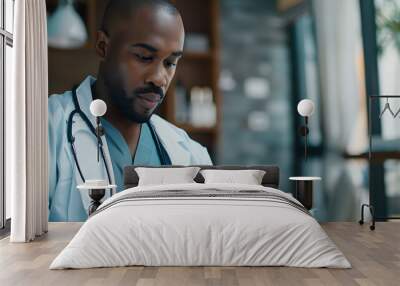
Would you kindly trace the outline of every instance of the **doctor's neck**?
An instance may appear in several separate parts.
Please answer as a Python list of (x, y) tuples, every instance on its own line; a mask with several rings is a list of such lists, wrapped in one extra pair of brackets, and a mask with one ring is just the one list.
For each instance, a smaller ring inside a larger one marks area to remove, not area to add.
[(104, 117), (107, 121), (111, 123), (122, 135), (127, 143), (132, 154), (134, 154), (136, 149), (137, 143), (139, 139), (141, 127), (141, 123), (133, 122), (125, 117), (120, 111), (117, 106), (114, 105), (110, 99), (110, 95), (107, 88), (101, 75), (99, 73), (98, 78), (91, 88), (93, 99), (100, 99), (104, 100), (107, 106), (107, 111)]

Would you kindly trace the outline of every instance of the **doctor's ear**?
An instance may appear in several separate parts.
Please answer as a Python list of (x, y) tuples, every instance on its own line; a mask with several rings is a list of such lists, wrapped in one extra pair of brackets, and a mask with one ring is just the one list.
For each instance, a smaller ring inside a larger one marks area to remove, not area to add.
[(96, 52), (102, 60), (107, 56), (108, 52), (109, 43), (109, 39), (105, 32), (100, 30), (96, 32), (98, 33), (97, 34), (95, 46)]

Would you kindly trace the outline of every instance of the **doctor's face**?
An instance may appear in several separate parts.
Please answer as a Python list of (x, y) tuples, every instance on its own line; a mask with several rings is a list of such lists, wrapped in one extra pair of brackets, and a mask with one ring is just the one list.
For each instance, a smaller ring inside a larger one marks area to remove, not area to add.
[(106, 86), (110, 101), (120, 111), (123, 116), (131, 121), (141, 123), (146, 122), (161, 103), (175, 73), (178, 61), (182, 55), (184, 40), (184, 29), (181, 17), (162, 8), (144, 6), (133, 12), (132, 16), (118, 23), (107, 35), (99, 30), (96, 48), (97, 52), (102, 58), (100, 72)]

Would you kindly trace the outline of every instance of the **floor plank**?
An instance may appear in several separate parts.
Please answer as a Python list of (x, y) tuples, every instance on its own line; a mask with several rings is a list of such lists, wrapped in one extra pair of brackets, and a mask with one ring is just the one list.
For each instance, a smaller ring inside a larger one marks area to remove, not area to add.
[(81, 223), (51, 223), (49, 227), (49, 233), (29, 244), (9, 243), (8, 238), (0, 240), (0, 285), (4, 286), (13, 285), (86, 285), (125, 285), (148, 286), (178, 286), (182, 285), (205, 286), (215, 286), (219, 285), (240, 286), (293, 285), (315, 286), (320, 285), (340, 285), (383, 286), (399, 285), (398, 276), (400, 272), (400, 222), (379, 222), (375, 231), (370, 231), (368, 225), (360, 226), (356, 223), (346, 222), (324, 223), (323, 227), (330, 237), (344, 253), (352, 265), (353, 269), (315, 269), (280, 267), (132, 267), (107, 268), (79, 270), (67, 270), (49, 271), (48, 267), (57, 254), (61, 251), (80, 228)]

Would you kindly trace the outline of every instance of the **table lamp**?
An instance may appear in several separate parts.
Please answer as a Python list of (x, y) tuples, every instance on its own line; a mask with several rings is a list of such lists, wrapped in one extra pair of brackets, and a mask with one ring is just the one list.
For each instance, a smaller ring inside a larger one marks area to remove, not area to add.
[(308, 123), (308, 118), (313, 114), (314, 110), (314, 104), (312, 100), (308, 99), (304, 99), (299, 102), (297, 106), (297, 110), (300, 115), (305, 118), (304, 119), (305, 125), (301, 126), (300, 129), (300, 134), (305, 137), (304, 151), (305, 161), (307, 158), (307, 145), (308, 139), (307, 141), (307, 136), (309, 132)]

